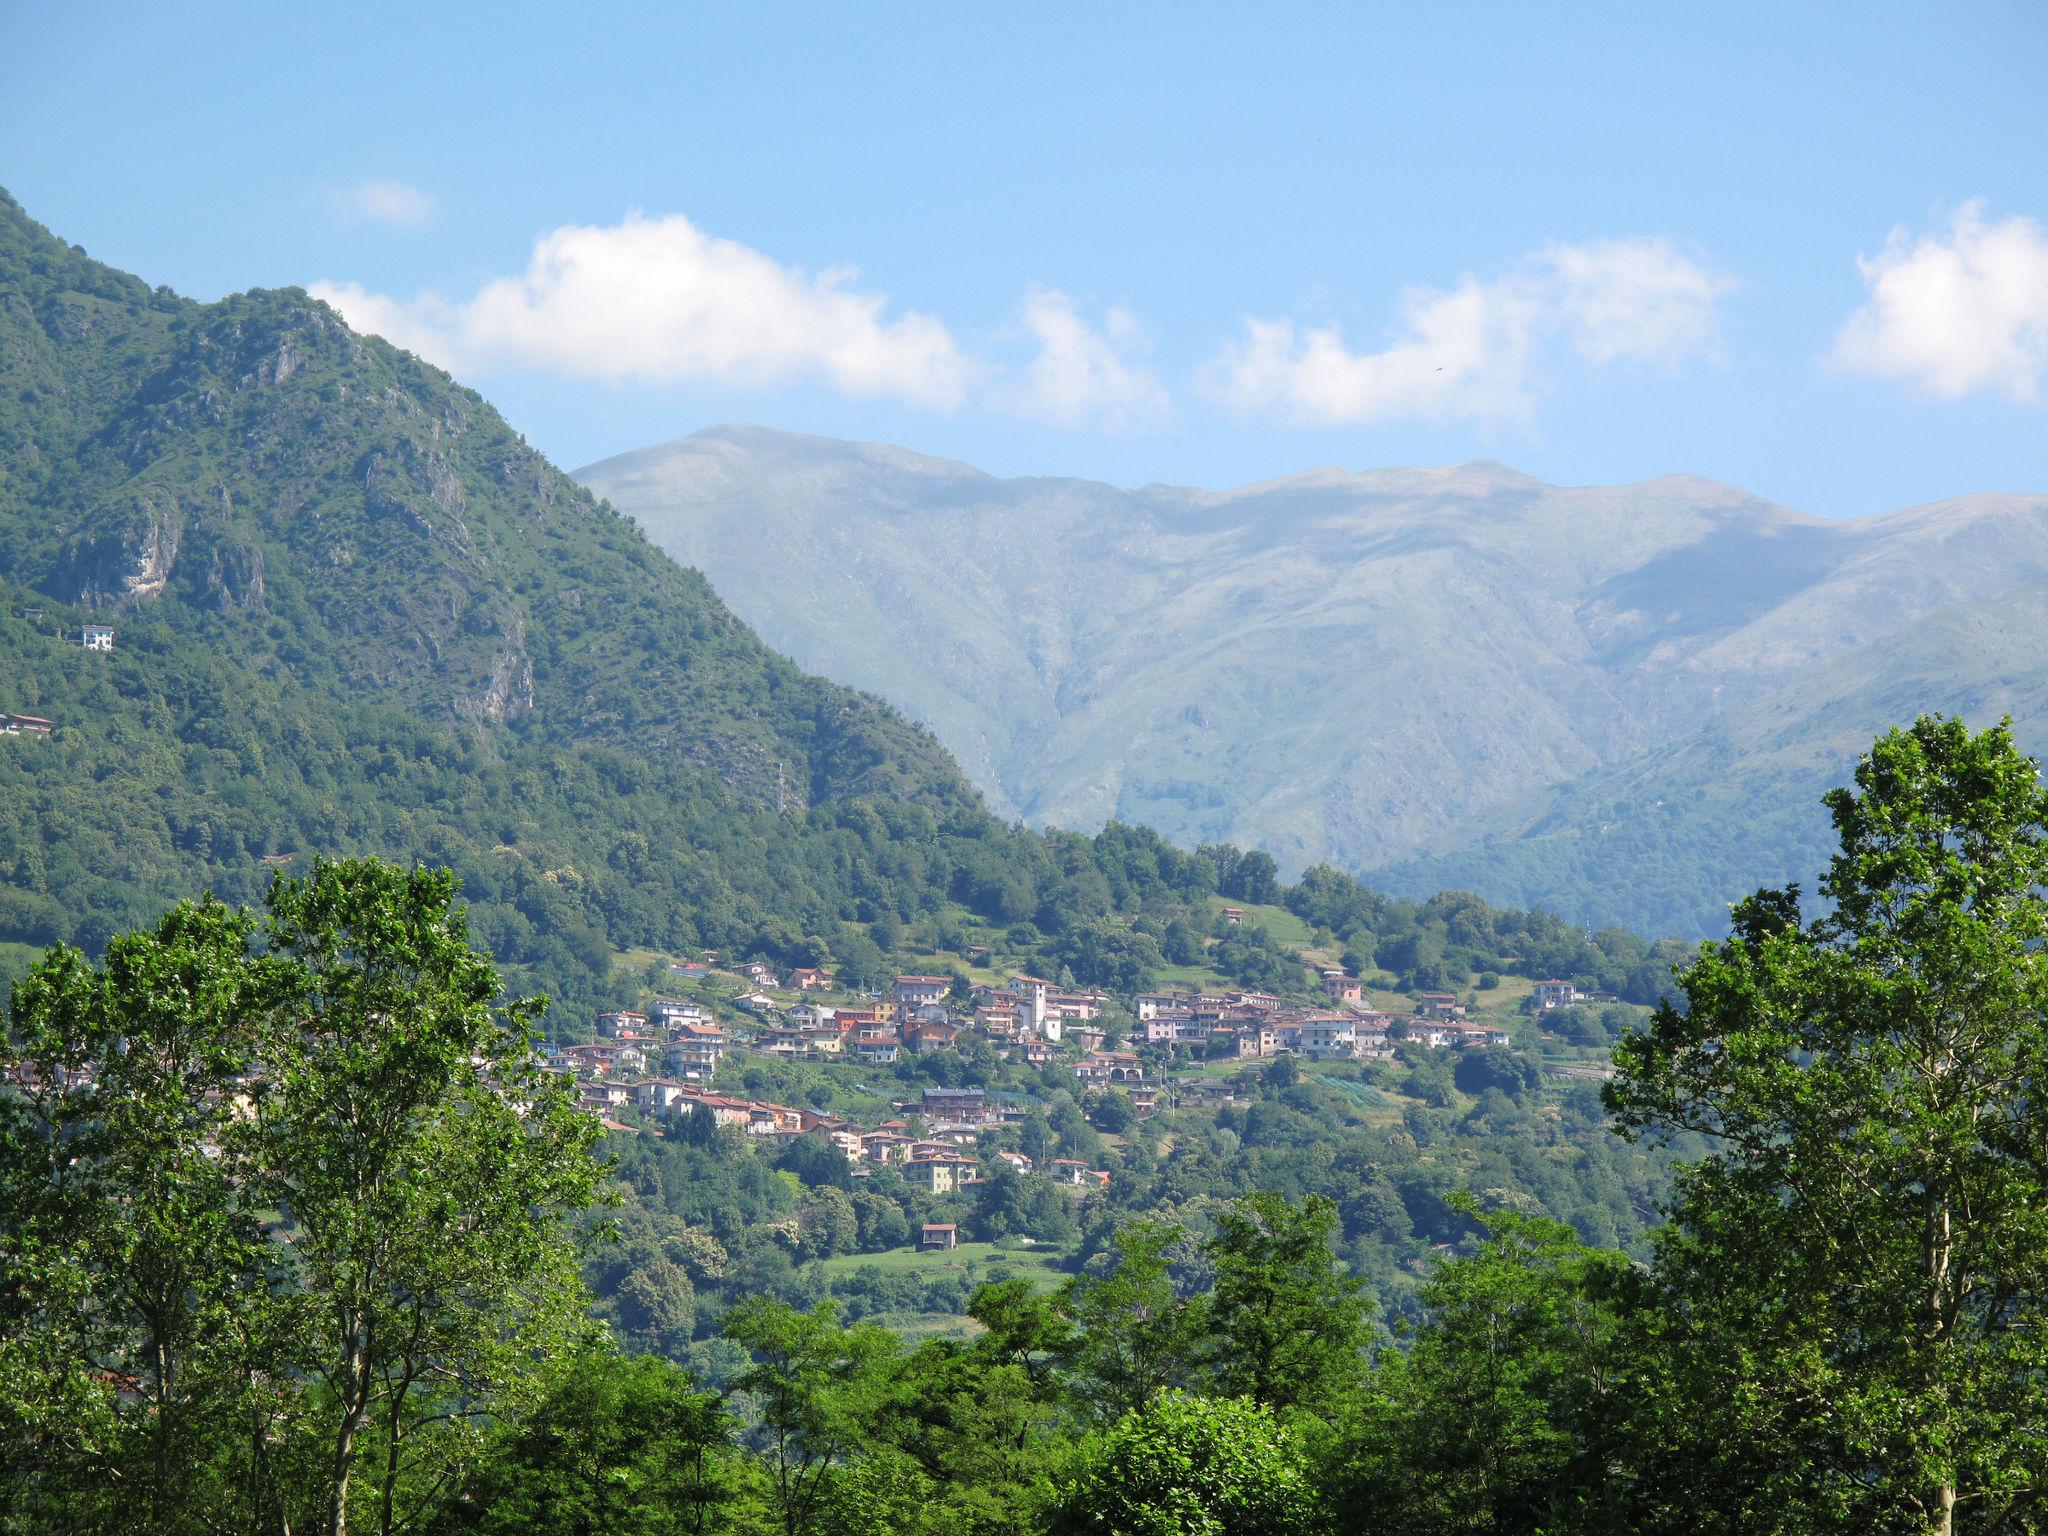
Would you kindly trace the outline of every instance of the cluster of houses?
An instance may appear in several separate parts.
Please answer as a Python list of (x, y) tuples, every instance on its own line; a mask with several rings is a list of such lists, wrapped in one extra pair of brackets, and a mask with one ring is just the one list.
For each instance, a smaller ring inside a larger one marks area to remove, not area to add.
[(1355, 979), (1335, 970), (1324, 972), (1325, 991), (1347, 1005), (1333, 1010), (1291, 1006), (1269, 994), (1245, 992), (1226, 994), (1138, 994), (1133, 1008), (1146, 1043), (1186, 1047), (1208, 1059), (1259, 1059), (1288, 1054), (1317, 1059), (1390, 1059), (1396, 1043), (1403, 1039), (1434, 1049), (1509, 1045), (1511, 1032), (1494, 1023), (1466, 1020), (1466, 1007), (1450, 994), (1423, 994), (1410, 1012), (1385, 1012), (1365, 1005)]
[[(957, 998), (951, 976), (905, 975), (896, 977), (888, 991), (847, 1006), (817, 999), (781, 1009), (764, 992), (741, 996), (736, 1005), (763, 1020), (749, 1044), (769, 1055), (809, 1059), (850, 1059), (887, 1066), (903, 1055), (955, 1048), (968, 1035), (986, 1039), (1001, 1056), (1040, 1066), (1060, 1059), (1062, 1042), (1078, 1042), (1085, 1051), (1101, 1046), (1103, 1033), (1092, 1026), (1109, 1002), (1105, 993), (1070, 990), (1036, 976), (1015, 976), (1002, 988), (979, 983)], [(786, 990), (831, 989), (831, 973), (813, 969), (792, 971)], [(757, 987), (783, 986), (766, 967), (754, 967), (748, 977)]]
[[(851, 1005), (828, 1000), (835, 978), (823, 968), (797, 968), (784, 979), (757, 961), (736, 972), (753, 989), (734, 1000), (755, 1019), (740, 1027), (739, 1042), (755, 1051), (788, 1059), (847, 1060), (888, 1067), (903, 1055), (956, 1048), (964, 1036), (983, 1040), (1001, 1056), (1034, 1066), (1063, 1065), (1083, 1088), (1121, 1089), (1141, 1115), (1153, 1112), (1160, 1100), (1145, 1063), (1133, 1049), (1109, 1049), (1100, 1018), (1110, 1000), (1101, 993), (1063, 987), (1038, 976), (1016, 975), (1003, 986), (958, 984), (950, 975), (901, 975), (882, 993), (864, 995)], [(1422, 994), (1408, 1012), (1381, 1011), (1364, 1002), (1357, 979), (1333, 968), (1321, 977), (1332, 1007), (1302, 1007), (1265, 992), (1142, 993), (1132, 1000), (1137, 1026), (1130, 1044), (1181, 1047), (1205, 1059), (1261, 1059), (1290, 1054), (1315, 1060), (1391, 1058), (1399, 1040), (1438, 1050), (1508, 1045), (1510, 1032), (1493, 1022), (1466, 1019), (1466, 1007), (1451, 993)], [(598, 1041), (554, 1048), (552, 1065), (588, 1081), (597, 1109), (633, 1101), (644, 1109), (666, 1109), (681, 1090), (703, 1097), (723, 1055), (736, 1041), (699, 1003), (657, 999), (646, 1012), (616, 1009), (597, 1016)], [(733, 1102), (723, 1106), (735, 1124), (744, 1115), (751, 1130), (804, 1130), (772, 1107)], [(1579, 996), (1568, 981), (1539, 983), (1529, 1005), (1540, 1012), (1569, 1005)], [(768, 989), (818, 995), (785, 1007), (766, 995)], [(693, 962), (684, 971), (708, 975), (708, 966)]]
[[(901, 1115), (868, 1129), (814, 1110), (727, 1095), (671, 1075), (646, 1075), (647, 1051), (614, 1035), (606, 1041), (551, 1049), (546, 1068), (575, 1077), (579, 1099), (614, 1131), (634, 1128), (614, 1118), (614, 1111), (630, 1108), (647, 1115), (707, 1110), (716, 1126), (737, 1128), (749, 1135), (786, 1140), (812, 1133), (822, 1134), (846, 1156), (855, 1177), (866, 1177), (878, 1168), (892, 1167), (922, 1192), (940, 1197), (978, 1183), (983, 1165), (974, 1152), (983, 1131), (1022, 1119), (1025, 1109), (999, 1105), (980, 1087), (926, 1087), (918, 1100), (894, 1106)], [(1005, 1150), (995, 1155), (1022, 1173), (1043, 1173), (1061, 1183), (1090, 1188), (1106, 1183), (1109, 1175), (1075, 1159), (1054, 1159), (1041, 1169), (1024, 1153)]]

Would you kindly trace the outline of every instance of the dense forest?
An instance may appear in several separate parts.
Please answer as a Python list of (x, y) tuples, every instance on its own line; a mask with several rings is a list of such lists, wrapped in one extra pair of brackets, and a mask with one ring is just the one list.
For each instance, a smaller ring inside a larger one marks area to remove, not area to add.
[[(1641, 1260), (1467, 1187), (1443, 1192), (1454, 1223), (1406, 1314), (1389, 1317), (1340, 1253), (1357, 1214), (1317, 1194), (1251, 1188), (1190, 1212), (1087, 1207), (1099, 1236), (1064, 1280), (991, 1276), (968, 1296), (966, 1333), (907, 1339), (828, 1296), (808, 1306), (742, 1286), (715, 1319), (723, 1357), (695, 1376), (593, 1318), (579, 1269), (645, 1237), (599, 1221), (634, 1169), (597, 1153), (598, 1127), (537, 1064), (535, 1018), (472, 943), (448, 873), (347, 860), (275, 883), (260, 914), (192, 901), (90, 960), (54, 946), (12, 991), (0, 1126), (0, 1531), (875, 1532), (1129, 1533), (2038, 1531), (2048, 1519), (2041, 1393), (2048, 1175), (2037, 1108), (2048, 1070), (2048, 789), (2006, 732), (1929, 719), (1881, 739), (1830, 805), (1841, 849), (1819, 886), (1827, 914), (1805, 920), (1796, 890), (1756, 892), (1678, 977), (1678, 996), (1620, 1044), (1602, 1106), (1620, 1139), (1688, 1147), (1656, 1234)], [(715, 1267), (717, 1238), (699, 1231), (656, 1258)], [(988, 1197), (988, 1219), (1040, 1220), (1029, 1193)], [(707, 1153), (712, 1136), (685, 1124), (674, 1141)]]

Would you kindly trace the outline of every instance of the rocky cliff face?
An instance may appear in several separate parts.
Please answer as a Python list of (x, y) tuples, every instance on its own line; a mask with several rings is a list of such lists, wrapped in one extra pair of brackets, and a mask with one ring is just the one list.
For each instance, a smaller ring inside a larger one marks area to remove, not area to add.
[(167, 587), (179, 552), (182, 528), (173, 497), (156, 489), (142, 489), (112, 505), (94, 510), (66, 543), (47, 586), (53, 596), (76, 606), (97, 610), (113, 609), (158, 595)]

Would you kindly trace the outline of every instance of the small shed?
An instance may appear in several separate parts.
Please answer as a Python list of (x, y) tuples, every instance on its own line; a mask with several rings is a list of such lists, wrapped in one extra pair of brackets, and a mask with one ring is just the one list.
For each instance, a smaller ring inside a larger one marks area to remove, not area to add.
[(957, 1225), (950, 1223), (927, 1223), (920, 1226), (920, 1250), (950, 1251), (957, 1246)]

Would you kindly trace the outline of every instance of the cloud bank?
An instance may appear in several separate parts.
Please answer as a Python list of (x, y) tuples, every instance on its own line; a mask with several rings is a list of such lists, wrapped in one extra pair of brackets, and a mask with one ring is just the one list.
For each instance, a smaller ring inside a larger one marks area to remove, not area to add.
[(2000, 393), (2025, 404), (2039, 402), (2048, 368), (2048, 236), (2035, 220), (2019, 216), (1988, 223), (1981, 201), (1959, 208), (1946, 231), (1912, 236), (1903, 226), (1893, 231), (1879, 256), (1857, 259), (1870, 299), (1843, 324), (1827, 361), (1842, 371), (1903, 381), (1949, 400), (1980, 392)]
[[(969, 347), (936, 315), (898, 308), (845, 267), (809, 273), (739, 242), (709, 234), (681, 215), (653, 218), (634, 213), (615, 225), (561, 227), (536, 238), (523, 272), (486, 281), (468, 298), (424, 291), (406, 299), (333, 280), (310, 287), (353, 324), (459, 373), (522, 371), (637, 385), (707, 383), (749, 388), (807, 385), (943, 411), (971, 405), (1055, 426), (1115, 432), (1163, 427), (1175, 419), (1173, 393), (1146, 361), (1148, 341), (1135, 315), (1116, 306), (1091, 317), (1069, 293), (1035, 285), (992, 350)], [(1585, 367), (1673, 370), (1716, 351), (1726, 279), (1666, 239), (1619, 239), (1547, 246), (1490, 279), (1467, 275), (1451, 290), (1411, 289), (1402, 296), (1397, 331), (1379, 350), (1353, 350), (1337, 328), (1255, 316), (1197, 375), (1198, 387), (1241, 413), (1318, 427), (1410, 418), (1527, 422), (1556, 362), (1573, 353)]]
[(1306, 425), (1353, 425), (1403, 418), (1527, 422), (1543, 377), (1543, 355), (1561, 339), (1590, 367), (1629, 365), (1670, 372), (1717, 351), (1720, 301), (1730, 282), (1665, 239), (1618, 239), (1548, 247), (1490, 281), (1467, 276), (1452, 290), (1411, 289), (1401, 297), (1401, 326), (1384, 347), (1370, 352), (1350, 349), (1337, 326), (1301, 327), (1289, 320), (1247, 317), (1241, 339), (1227, 346), (1203, 373), (1207, 390), (1245, 415), (1269, 415)]
[(809, 274), (737, 242), (708, 235), (680, 214), (652, 220), (636, 213), (615, 226), (563, 226), (538, 238), (523, 274), (490, 281), (468, 300), (452, 301), (429, 291), (403, 301), (335, 281), (311, 287), (351, 322), (454, 370), (527, 369), (598, 380), (662, 384), (704, 380), (751, 386), (819, 382), (851, 396), (886, 396), (941, 409), (957, 406), (966, 395), (973, 367), (940, 320), (918, 313), (890, 314), (888, 296), (861, 289), (848, 268)]

